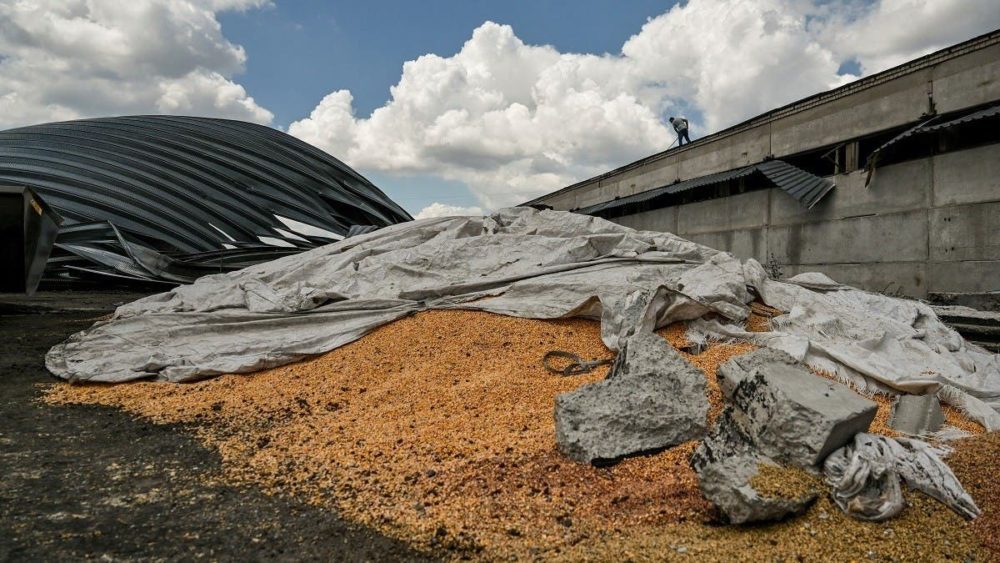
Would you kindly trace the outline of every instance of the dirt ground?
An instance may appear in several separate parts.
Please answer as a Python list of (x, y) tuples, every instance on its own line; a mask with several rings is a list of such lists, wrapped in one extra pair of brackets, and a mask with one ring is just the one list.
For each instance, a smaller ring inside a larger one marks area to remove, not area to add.
[[(743, 527), (714, 525), (711, 505), (701, 495), (688, 461), (694, 442), (600, 468), (573, 462), (557, 451), (552, 406), (558, 394), (604, 377), (603, 370), (570, 379), (546, 372), (539, 360), (550, 349), (569, 350), (588, 358), (608, 358), (598, 323), (581, 319), (541, 321), (470, 311), (426, 311), (385, 325), (360, 340), (314, 358), (252, 374), (226, 375), (186, 385), (139, 381), (126, 385), (53, 385), (46, 388), (45, 403), (114, 406), (160, 424), (183, 424), (222, 456), (223, 479), (302, 499), (445, 559), (609, 561), (698, 561), (985, 560), (991, 555), (978, 548), (981, 541), (993, 546), (996, 496), (989, 487), (972, 490), (985, 515), (971, 527), (944, 505), (916, 492), (907, 493), (908, 506), (898, 518), (878, 524), (847, 518), (824, 494), (804, 515), (775, 524)], [(976, 437), (957, 446), (966, 459), (955, 467), (968, 483), (979, 485), (995, 466), (996, 444)], [(719, 364), (752, 348), (752, 344), (715, 344), (683, 355), (702, 371), (721, 409), (721, 391), (712, 386)], [(816, 480), (800, 473), (762, 471), (756, 485), (774, 495), (816, 489)], [(660, 332), (674, 348), (687, 349), (683, 325), (670, 325)]]
[(218, 454), (200, 445), (190, 433), (134, 418), (119, 410), (93, 406), (49, 407), (38, 402), (39, 384), (53, 381), (42, 363), (49, 347), (89, 325), (91, 320), (138, 296), (118, 293), (63, 294), (43, 294), (33, 299), (0, 294), (0, 542), (0, 561), (89, 559), (126, 560), (202, 559), (253, 560), (415, 560), (423, 558), (402, 543), (348, 523), (331, 511), (286, 498), (268, 496), (252, 488), (224, 485), (216, 478), (221, 468)]
[[(541, 354), (555, 345), (598, 358), (606, 353), (596, 328), (573, 320), (554, 324), (503, 317), (457, 320), (455, 312), (424, 313), (382, 328), (362, 340), (321, 357), (248, 376), (226, 376), (184, 386), (144, 383), (116, 387), (53, 385), (41, 362), (47, 348), (134, 295), (50, 296), (29, 302), (0, 296), (0, 542), (0, 561), (79, 558), (119, 560), (236, 559), (415, 560), (429, 553), (447, 558), (605, 560), (996, 560), (998, 491), (990, 479), (998, 450), (993, 434), (960, 443), (952, 466), (983, 509), (983, 516), (970, 526), (939, 503), (914, 492), (902, 517), (876, 525), (846, 518), (824, 496), (802, 517), (767, 526), (723, 527), (713, 525), (671, 493), (663, 472), (642, 473), (678, 461), (668, 454), (631, 459), (613, 468), (570, 467), (561, 469), (550, 436), (537, 443), (556, 458), (526, 464), (512, 447), (487, 441), (508, 419), (508, 435), (519, 435), (518, 447), (530, 446), (531, 424), (511, 418), (537, 401), (531, 420), (550, 420), (552, 396), (538, 398)], [(652, 518), (603, 520), (588, 528), (586, 505), (591, 499), (615, 514), (645, 509), (629, 500), (663, 491), (680, 517), (670, 520), (668, 510), (653, 508)], [(623, 489), (568, 501), (578, 480), (607, 486), (617, 469)], [(433, 449), (436, 443), (461, 453), (475, 442), (485, 444), (483, 465)], [(689, 359), (710, 377), (720, 361), (709, 349)], [(488, 366), (492, 379), (461, 382), (456, 374), (468, 372), (468, 364)], [(532, 396), (523, 396), (512, 371), (536, 371)], [(392, 391), (395, 402), (385, 403), (380, 384), (421, 390), (415, 397)], [(493, 543), (470, 539), (478, 522), (496, 533)], [(338, 422), (349, 419), (355, 427), (318, 438), (316, 428), (333, 428)], [(527, 492), (504, 505), (497, 485)], [(62, 406), (47, 406), (39, 400), (44, 387), (48, 403), (61, 393), (67, 397)], [(493, 351), (517, 339), (524, 341), (500, 359)], [(684, 334), (666, 328), (664, 335), (671, 344)], [(478, 388), (502, 399), (491, 407)], [(406, 416), (439, 421), (421, 425)], [(137, 394), (142, 401), (114, 401)], [(475, 473), (479, 466), (500, 470)], [(403, 525), (413, 515), (411, 533)]]

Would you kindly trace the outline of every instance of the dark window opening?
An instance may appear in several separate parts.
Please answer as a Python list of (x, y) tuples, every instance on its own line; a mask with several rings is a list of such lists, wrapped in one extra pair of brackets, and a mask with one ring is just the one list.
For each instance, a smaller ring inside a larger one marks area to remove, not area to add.
[[(991, 106), (987, 105), (942, 115), (902, 128), (861, 140), (860, 162), (867, 166), (875, 157), (877, 166), (882, 166), (990, 144), (1000, 142), (1000, 115), (974, 116)], [(967, 116), (972, 116), (968, 121), (953, 123), (946, 127), (936, 127)]]
[(693, 188), (677, 193), (666, 193), (640, 202), (632, 203), (604, 211), (595, 212), (594, 215), (605, 218), (612, 218), (635, 214), (651, 210), (722, 198), (771, 188), (770, 182), (759, 173), (755, 171), (753, 174)]
[(953, 128), (943, 129), (936, 132), (935, 145), (936, 154), (969, 149), (1000, 142), (1000, 118), (984, 119), (961, 124)]

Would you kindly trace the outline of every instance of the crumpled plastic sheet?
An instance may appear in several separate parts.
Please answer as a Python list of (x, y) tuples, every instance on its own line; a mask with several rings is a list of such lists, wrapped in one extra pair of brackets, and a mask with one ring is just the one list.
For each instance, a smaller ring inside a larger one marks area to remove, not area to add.
[[(783, 351), (815, 368), (829, 372), (862, 391), (921, 394), (936, 392), (942, 401), (953, 406), (991, 431), (1000, 429), (1000, 357), (968, 343), (955, 331), (943, 323), (928, 305), (914, 300), (894, 298), (841, 285), (818, 273), (808, 273), (781, 282), (764, 278), (754, 288), (765, 303), (786, 313), (774, 319), (772, 332), (752, 333), (724, 320), (699, 319), (688, 325), (696, 339), (742, 339)], [(760, 266), (751, 260), (744, 265), (745, 270)]]
[(72, 381), (118, 382), (150, 377), (179, 383), (226, 373), (250, 372), (283, 364), (340, 347), (395, 319), (427, 309), (473, 309), (520, 317), (546, 319), (576, 316), (601, 319), (603, 341), (614, 351), (620, 340), (636, 332), (714, 313), (735, 322), (748, 317), (750, 298), (739, 259), (667, 233), (637, 231), (601, 219), (570, 213), (511, 207), (488, 217), (437, 218), (401, 224), (236, 272), (203, 277), (193, 283), (119, 307), (111, 320), (100, 322), (50, 350), (45, 362), (52, 373)]
[[(584, 317), (601, 320), (602, 340), (615, 351), (620, 340), (640, 330), (651, 330), (676, 321), (688, 321), (707, 338), (741, 338), (780, 350), (863, 388), (916, 393), (932, 391), (990, 429), (1000, 429), (1000, 358), (970, 345), (938, 319), (931, 308), (919, 302), (888, 297), (843, 286), (821, 274), (803, 274), (782, 282), (769, 279), (762, 266), (666, 233), (634, 230), (599, 218), (565, 212), (510, 207), (487, 217), (434, 218), (401, 224), (232, 273), (202, 277), (194, 283), (119, 307), (111, 320), (98, 323), (50, 350), (45, 363), (54, 374), (72, 381), (122, 382), (146, 377), (175, 382), (191, 381), (219, 374), (252, 372), (336, 349), (395, 319), (428, 309), (470, 309), (528, 318)], [(755, 293), (767, 304), (788, 313), (775, 319), (773, 332), (749, 333), (741, 327)]]
[(971, 497), (964, 489), (948, 466), (939, 457), (947, 452), (920, 440), (901, 438), (896, 439), (859, 432), (852, 443), (830, 454), (823, 465), (827, 482), (832, 488), (832, 498), (845, 513), (860, 520), (881, 521), (894, 517), (904, 509), (905, 503), (900, 482), (905, 482), (910, 488), (918, 490), (940, 501), (965, 518), (972, 519), (981, 513)]

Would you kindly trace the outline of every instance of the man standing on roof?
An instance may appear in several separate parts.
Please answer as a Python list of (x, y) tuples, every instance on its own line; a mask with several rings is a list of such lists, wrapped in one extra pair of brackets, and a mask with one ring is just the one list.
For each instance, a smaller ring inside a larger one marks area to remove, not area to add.
[(683, 117), (670, 117), (669, 121), (673, 126), (678, 136), (678, 146), (683, 146), (685, 142), (690, 143), (691, 142), (688, 131), (688, 120)]

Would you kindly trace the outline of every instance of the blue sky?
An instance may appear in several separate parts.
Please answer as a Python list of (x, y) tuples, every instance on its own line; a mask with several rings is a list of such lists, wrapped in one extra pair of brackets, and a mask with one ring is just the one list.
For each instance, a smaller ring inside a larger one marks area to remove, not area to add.
[(274, 125), (283, 128), (307, 114), (329, 92), (343, 88), (353, 92), (356, 112), (366, 115), (389, 100), (389, 90), (399, 79), (403, 63), (428, 53), (451, 55), (458, 51), (474, 29), (487, 20), (511, 25), (518, 37), (529, 44), (552, 45), (562, 52), (619, 53), (624, 42), (638, 31), (648, 18), (662, 13), (678, 2), (644, 0), (504, 1), (466, 0), (335, 2), (303, 0), (277, 3), (262, 9), (220, 13), (219, 19), (226, 37), (244, 47), (249, 58), (240, 81), (256, 100), (275, 114)]
[[(451, 55), (458, 51), (474, 29), (487, 20), (511, 25), (518, 36), (527, 43), (552, 45), (562, 52), (619, 53), (624, 42), (639, 30), (646, 19), (663, 13), (676, 2), (645, 0), (616, 1), (598, 0), (552, 1), (427, 1), (328, 2), (307, 0), (279, 3), (263, 9), (221, 13), (219, 19), (226, 37), (244, 47), (249, 58), (240, 81), (256, 101), (276, 114), (273, 125), (283, 129), (309, 112), (329, 92), (341, 89), (352, 91), (356, 113), (366, 116), (389, 100), (391, 87), (398, 82), (403, 63), (427, 53)], [(434, 201), (462, 207), (478, 206), (477, 199), (463, 182), (422, 174), (399, 175), (367, 171), (366, 176), (414, 214)]]
[(414, 214), (476, 213), (516, 204), (665, 149), (676, 138), (665, 119), (672, 114), (689, 117), (695, 139), (769, 110), (1000, 27), (997, 0), (693, 0), (680, 2), (640, 0), (513, 1), (455, 0), (336, 2), (303, 0), (0, 0), (0, 128), (87, 117), (154, 113), (220, 117), (250, 121), (279, 128), (334, 155), (365, 175)]

